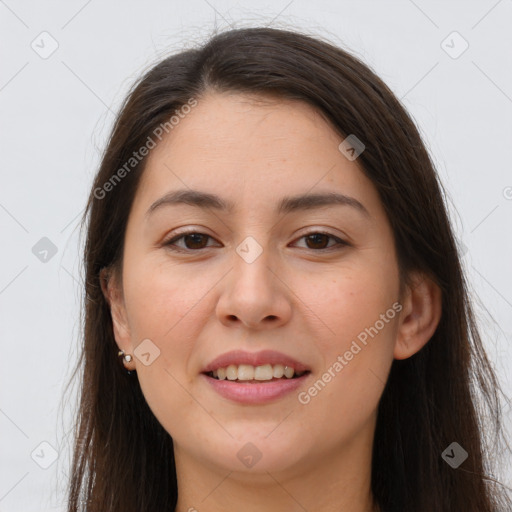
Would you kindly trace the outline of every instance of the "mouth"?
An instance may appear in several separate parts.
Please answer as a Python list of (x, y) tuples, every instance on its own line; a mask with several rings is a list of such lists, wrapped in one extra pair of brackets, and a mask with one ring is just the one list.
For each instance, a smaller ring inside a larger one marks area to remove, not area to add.
[(246, 364), (232, 364), (225, 367), (220, 367), (208, 372), (202, 372), (207, 376), (213, 379), (221, 381), (230, 381), (240, 383), (252, 384), (297, 379), (309, 373), (309, 370), (296, 370), (292, 365), (278, 364), (265, 364), (257, 366)]
[(305, 384), (312, 369), (305, 364), (288, 355), (272, 350), (266, 350), (254, 353), (240, 350), (235, 350), (221, 355), (202, 368), (201, 376), (204, 380), (206, 385), (219, 396), (231, 402), (247, 405), (262, 405), (290, 397), (292, 393)]

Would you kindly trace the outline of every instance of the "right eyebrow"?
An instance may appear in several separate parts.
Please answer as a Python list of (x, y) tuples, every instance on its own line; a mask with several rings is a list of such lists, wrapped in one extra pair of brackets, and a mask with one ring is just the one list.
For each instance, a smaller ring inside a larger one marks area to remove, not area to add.
[(148, 216), (160, 207), (167, 205), (173, 205), (186, 204), (206, 209), (209, 208), (231, 212), (234, 208), (233, 203), (229, 202), (214, 194), (197, 190), (187, 189), (182, 189), (169, 192), (159, 199), (154, 202), (147, 211), (146, 214)]

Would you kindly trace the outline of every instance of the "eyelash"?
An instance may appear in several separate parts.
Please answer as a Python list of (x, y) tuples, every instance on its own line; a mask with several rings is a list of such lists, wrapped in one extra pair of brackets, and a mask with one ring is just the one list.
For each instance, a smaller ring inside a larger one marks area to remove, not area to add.
[[(193, 230), (184, 232), (166, 241), (162, 245), (173, 251), (180, 252), (197, 252), (206, 249), (210, 247), (206, 247), (199, 249), (191, 249), (173, 246), (175, 242), (189, 235), (198, 234), (210, 238), (214, 238), (209, 235), (196, 231)], [(349, 243), (327, 232), (319, 231), (312, 231), (301, 236), (298, 240), (317, 234), (324, 235), (337, 241), (337, 245), (325, 248), (317, 249), (308, 249), (315, 252), (338, 250), (346, 246), (350, 246)]]

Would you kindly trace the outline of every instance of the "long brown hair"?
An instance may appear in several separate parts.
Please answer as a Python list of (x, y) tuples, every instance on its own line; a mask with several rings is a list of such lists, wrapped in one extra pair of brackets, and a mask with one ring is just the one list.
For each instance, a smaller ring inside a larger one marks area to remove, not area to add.
[[(160, 512), (174, 509), (178, 498), (172, 439), (150, 411), (135, 375), (128, 375), (119, 363), (110, 310), (101, 289), (101, 270), (120, 268), (127, 219), (146, 161), (145, 157), (104, 192), (104, 186), (161, 125), (192, 98), (199, 100), (206, 91), (233, 91), (301, 100), (315, 107), (343, 137), (354, 134), (367, 146), (357, 161), (376, 188), (393, 229), (402, 285), (415, 270), (431, 277), (442, 289), (442, 317), (434, 335), (422, 350), (408, 359), (394, 361), (379, 405), (372, 464), (372, 493), (382, 512), (493, 512), (512, 510), (509, 494), (491, 476), (492, 451), (485, 441), (484, 426), (490, 427), (495, 439), (502, 439), (499, 385), (484, 350), (469, 297), (457, 247), (447, 213), (444, 191), (416, 126), (392, 92), (369, 67), (348, 52), (318, 38), (286, 30), (264, 28), (230, 30), (216, 35), (201, 46), (166, 58), (150, 69), (130, 91), (116, 120), (93, 185), (82, 222), (87, 229), (84, 259), (85, 280), (83, 350), (74, 374), (80, 369), (80, 406), (75, 429), (75, 443), (69, 487), (69, 512)], [(456, 470), (443, 460), (442, 453), (454, 440), (468, 452), (468, 459)]]

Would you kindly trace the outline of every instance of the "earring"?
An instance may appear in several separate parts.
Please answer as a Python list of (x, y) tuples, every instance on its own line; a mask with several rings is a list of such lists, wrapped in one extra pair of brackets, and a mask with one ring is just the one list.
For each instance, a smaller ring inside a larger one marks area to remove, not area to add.
[[(130, 362), (132, 361), (132, 356), (129, 354), (124, 354), (126, 353), (122, 350), (121, 349), (118, 353), (118, 357), (121, 356), (123, 356), (124, 361), (129, 363)], [(125, 368), (126, 371), (128, 375), (130, 375), (134, 372)]]
[(124, 356), (123, 359), (127, 362), (131, 362), (132, 360), (132, 356), (129, 354), (125, 354), (123, 350), (121, 350), (118, 352), (118, 356)]

